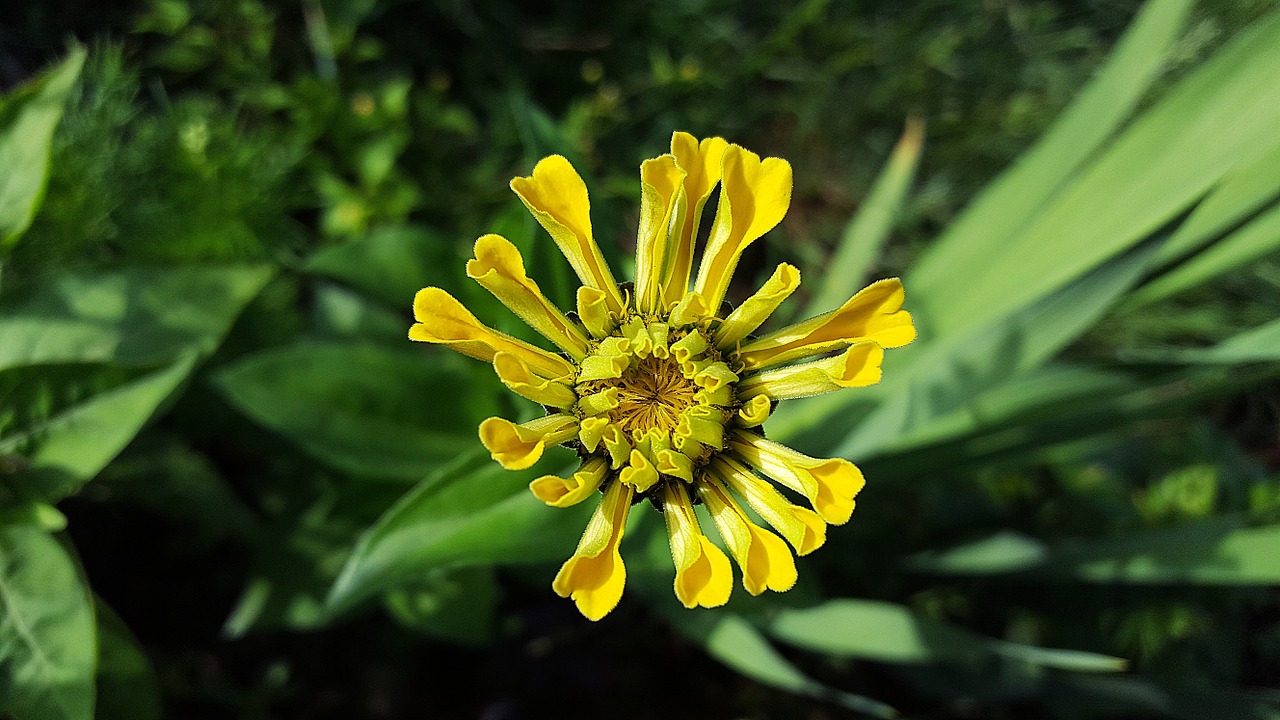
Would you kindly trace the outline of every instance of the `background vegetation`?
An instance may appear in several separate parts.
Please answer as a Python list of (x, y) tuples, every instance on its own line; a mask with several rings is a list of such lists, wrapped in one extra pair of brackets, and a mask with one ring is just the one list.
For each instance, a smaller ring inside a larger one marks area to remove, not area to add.
[[(6, 4), (0, 19), (0, 365), (0, 718), (828, 717), (1280, 717), (1280, 205), (1280, 11), (1275, 0), (1108, 2), (1045, 0), (757, 3), (681, 0), (664, 4), (266, 0), (59, 0)], [(922, 339), (892, 357), (884, 385), (852, 397), (785, 404), (769, 431), (810, 452), (853, 458), (870, 479), (853, 520), (803, 563), (796, 590), (693, 613), (675, 605), (661, 524), (645, 516), (628, 533), (629, 594), (607, 620), (591, 625), (548, 587), (583, 526), (582, 513), (548, 510), (476, 450), (479, 419), (521, 413), (485, 367), (404, 340), (414, 290), (442, 285), (505, 331), (519, 325), (462, 276), (475, 236), (500, 231), (524, 248), (540, 284), (565, 305), (571, 274), (506, 186), (545, 154), (565, 153), (588, 178), (598, 239), (618, 269), (632, 250), (640, 160), (663, 152), (673, 129), (723, 137), (793, 163), (797, 184), (790, 214), (739, 270), (738, 297), (779, 260), (799, 265), (807, 281), (789, 312), (828, 309), (870, 278), (902, 274)]]

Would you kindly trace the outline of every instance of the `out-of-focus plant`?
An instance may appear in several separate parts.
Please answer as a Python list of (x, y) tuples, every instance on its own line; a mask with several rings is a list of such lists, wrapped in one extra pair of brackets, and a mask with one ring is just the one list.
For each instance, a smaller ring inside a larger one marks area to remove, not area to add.
[[(1280, 663), (1274, 593), (1280, 574), (1280, 503), (1274, 446), (1280, 274), (1280, 16), (1272, 3), (1204, 4), (1150, 0), (1083, 88), (1064, 56), (1090, 67), (1107, 44), (1085, 30), (1061, 32), (1051, 5), (886, 10), (864, 24), (852, 3), (728, 11), (696, 3), (659, 16), (620, 12), (603, 21), (584, 8), (554, 21), (504, 5), (154, 0), (131, 29), (129, 56), (109, 44), (79, 51), (0, 102), (0, 713), (23, 718), (160, 717), (159, 681), (130, 632), (86, 582), (62, 514), (128, 504), (179, 520), (203, 543), (228, 542), (250, 558), (225, 635), (321, 629), (378, 605), (404, 629), (449, 642), (484, 643), (507, 632), (522, 610), (503, 592), (528, 583), (538, 594), (581, 530), (581, 518), (542, 507), (526, 486), (566, 457), (554, 454), (526, 475), (493, 469), (472, 430), (484, 417), (520, 413), (488, 371), (409, 344), (404, 336), (409, 298), (424, 284), (439, 284), (485, 317), (503, 317), (491, 297), (453, 277), (481, 229), (510, 237), (553, 302), (571, 307), (571, 273), (502, 188), (540, 156), (560, 152), (593, 175), (593, 219), (605, 247), (628, 244), (636, 160), (659, 151), (672, 128), (740, 137), (801, 167), (792, 217), (772, 235), (769, 258), (799, 263), (818, 288), (800, 304), (820, 313), (868, 275), (899, 268), (921, 333), (881, 384), (855, 397), (784, 403), (768, 432), (807, 453), (857, 460), (869, 481), (853, 523), (834, 531), (785, 597), (733, 599), (724, 609), (686, 611), (669, 598), (672, 572), (661, 524), (638, 518), (627, 532), (630, 595), (598, 632), (653, 622), (647, 607), (728, 666), (763, 683), (876, 716), (941, 707), (954, 715), (1025, 706), (1067, 717), (1114, 715), (1268, 717), (1276, 698), (1256, 689)], [(1074, 100), (1032, 147), (951, 220), (950, 212), (1072, 93)], [(868, 192), (842, 235), (827, 209), (851, 203), (826, 166), (853, 167), (853, 187)], [(888, 121), (911, 113), (928, 119), (930, 145), (913, 120), (878, 178), (866, 160), (890, 153)], [(403, 34), (426, 20), (458, 28), (429, 48)], [(994, 16), (1030, 49), (987, 41)]]

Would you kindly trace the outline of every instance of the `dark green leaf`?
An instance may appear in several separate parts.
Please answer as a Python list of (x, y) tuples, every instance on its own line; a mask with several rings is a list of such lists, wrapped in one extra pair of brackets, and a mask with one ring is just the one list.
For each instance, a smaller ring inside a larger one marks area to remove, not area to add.
[(159, 684), (153, 667), (130, 630), (116, 614), (99, 599), (96, 604), (97, 617), (99, 622), (99, 655), (97, 671), (97, 703), (96, 720), (158, 720), (162, 716)]
[[(537, 501), (528, 490), (528, 484), (538, 473), (505, 471), (487, 458), (473, 453), (421, 482), (364, 533), (330, 594), (329, 605), (342, 609), (372, 594), (420, 577), (435, 569), (551, 561), (569, 557), (596, 503), (589, 500), (571, 509), (550, 508)], [(552, 465), (541, 472), (568, 472), (569, 468)]]
[(490, 406), (487, 396), (469, 382), (468, 360), (438, 351), (412, 347), (406, 340), (403, 350), (364, 345), (304, 343), (262, 352), (239, 361), (217, 373), (216, 384), (233, 405), (259, 423), (284, 435), (316, 459), (358, 476), (418, 480), (456, 454), (477, 444), (476, 426)]

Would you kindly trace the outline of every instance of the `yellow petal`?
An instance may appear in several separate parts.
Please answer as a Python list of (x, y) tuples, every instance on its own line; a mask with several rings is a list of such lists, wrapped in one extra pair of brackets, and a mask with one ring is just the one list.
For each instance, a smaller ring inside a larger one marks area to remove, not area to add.
[(554, 446), (573, 438), (578, 432), (578, 421), (573, 415), (553, 414), (522, 424), (516, 424), (502, 418), (492, 417), (483, 421), (479, 427), (479, 433), (482, 443), (490, 452), (492, 457), (507, 470), (526, 469), (538, 461), (547, 446)]
[(695, 236), (698, 230), (704, 205), (720, 179), (723, 155), (729, 143), (718, 137), (704, 139), (700, 142), (692, 135), (682, 132), (674, 132), (671, 143), (671, 152), (686, 175), (683, 181), (683, 197), (676, 207), (672, 244), (663, 283), (664, 303), (668, 308), (679, 301), (687, 292), (695, 247)]
[(575, 505), (595, 493), (605, 479), (608, 469), (608, 462), (601, 458), (592, 458), (585, 461), (580, 468), (567, 479), (552, 475), (543, 476), (536, 479), (530, 484), (530, 489), (538, 499), (551, 506), (561, 508)]
[(855, 506), (855, 497), (866, 483), (861, 472), (853, 463), (843, 459), (821, 459), (813, 458), (749, 432), (735, 430), (729, 437), (729, 448), (749, 465), (773, 480), (805, 496), (826, 523), (838, 525), (847, 522)]
[(746, 247), (780, 222), (789, 207), (792, 185), (791, 166), (780, 158), (768, 158), (762, 161), (759, 156), (736, 145), (730, 145), (724, 152), (722, 164), (722, 189), (717, 212), (694, 286), (709, 308), (716, 309), (720, 306), (741, 254)]
[(535, 375), (528, 366), (519, 356), (506, 352), (498, 352), (494, 357), (493, 364), (497, 375), (504, 385), (520, 396), (543, 405), (560, 408), (571, 408), (577, 401), (577, 396), (571, 388), (558, 381), (546, 379)]
[(731, 593), (733, 580), (731, 568), (727, 556), (701, 532), (684, 484), (680, 482), (669, 482), (664, 485), (662, 502), (676, 574), (673, 585), (676, 596), (685, 607), (717, 607), (726, 603)]
[(760, 368), (796, 359), (820, 354), (860, 342), (874, 342), (885, 348), (896, 348), (909, 343), (916, 337), (911, 315), (901, 309), (904, 299), (904, 292), (900, 281), (896, 277), (876, 282), (862, 290), (838, 309), (743, 344), (740, 350), (740, 357), (748, 368)]
[(560, 357), (483, 325), (458, 301), (440, 288), (429, 287), (421, 290), (415, 295), (414, 314), (418, 322), (409, 329), (409, 338), (416, 341), (442, 344), (464, 355), (491, 362), (499, 351), (516, 355), (540, 376), (555, 379), (572, 376), (575, 367)]
[(597, 339), (606, 338), (615, 327), (615, 323), (610, 313), (605, 293), (597, 289), (583, 286), (578, 289), (576, 296), (576, 301), (579, 317), (590, 334)]
[(622, 482), (612, 482), (608, 487), (600, 504), (590, 520), (574, 555), (565, 562), (553, 581), (553, 590), (562, 597), (572, 597), (582, 615), (596, 622), (610, 612), (619, 602), (625, 585), (626, 571), (618, 548), (624, 533), (634, 490)]
[(752, 595), (758, 595), (766, 589), (782, 592), (794, 587), (797, 577), (794, 559), (785, 542), (776, 535), (752, 523), (719, 480), (704, 476), (696, 487), (723, 539), (742, 570), (743, 587)]
[(619, 474), (619, 480), (623, 483), (633, 486), (637, 492), (646, 492), (656, 483), (659, 477), (656, 469), (652, 462), (642, 453), (637, 449), (631, 449), (628, 466), (623, 468)]
[(676, 327), (695, 325), (711, 317), (712, 313), (698, 292), (689, 292), (675, 304), (670, 313), (668, 319), (671, 326)]
[(807, 397), (850, 387), (865, 387), (879, 382), (881, 378), (881, 365), (885, 351), (875, 342), (862, 342), (854, 345), (841, 355), (812, 362), (775, 369), (749, 376), (737, 385), (739, 399), (745, 400), (761, 395), (777, 400)]
[(738, 411), (738, 422), (743, 427), (756, 427), (763, 424), (769, 416), (773, 408), (773, 403), (767, 395), (756, 395), (742, 404)]
[(716, 478), (740, 497), (794, 547), (798, 555), (807, 555), (821, 546), (826, 540), (826, 524), (816, 513), (806, 508), (796, 506), (773, 487), (739, 462), (722, 453), (713, 457), (709, 468)]
[(798, 288), (800, 283), (799, 271), (793, 266), (782, 262), (760, 289), (735, 309), (724, 321), (716, 332), (714, 342), (719, 349), (725, 351), (733, 349), (737, 343), (745, 338), (768, 319), (778, 306)]
[(615, 312), (620, 312), (623, 306), (617, 285), (592, 234), (589, 199), (586, 185), (567, 159), (557, 154), (543, 159), (535, 167), (531, 176), (514, 178), (510, 186), (538, 221), (552, 237), (572, 266), (584, 285), (604, 291), (609, 307)]
[(513, 244), (499, 235), (489, 234), (478, 239), (474, 247), (475, 258), (467, 262), (466, 274), (488, 290), (509, 309), (542, 335), (576, 359), (584, 357), (587, 351), (587, 339), (580, 330), (546, 299), (535, 282), (528, 277), (519, 251)]
[(684, 190), (683, 184), (686, 174), (677, 164), (675, 156), (668, 154), (641, 163), (641, 206), (637, 240), (635, 287), (638, 309), (643, 312), (653, 312), (659, 308), (663, 275), (673, 214)]

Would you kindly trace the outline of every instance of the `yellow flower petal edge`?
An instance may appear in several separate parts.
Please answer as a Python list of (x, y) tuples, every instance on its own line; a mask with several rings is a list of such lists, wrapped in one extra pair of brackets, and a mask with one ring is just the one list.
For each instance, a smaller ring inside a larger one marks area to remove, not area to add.
[[(833, 312), (771, 332), (758, 332), (801, 284), (798, 269), (785, 263), (735, 308), (724, 302), (744, 249), (780, 223), (790, 203), (793, 171), (783, 159), (761, 157), (717, 137), (701, 140), (677, 131), (668, 153), (642, 163), (635, 286), (618, 285), (593, 237), (586, 184), (563, 156), (548, 157), (510, 186), (554, 240), (582, 282), (573, 312), (563, 312), (545, 298), (513, 244), (498, 235), (481, 235), (466, 272), (550, 343), (547, 350), (486, 327), (443, 289), (426, 287), (416, 295), (410, 339), (437, 344), (492, 364), (499, 380), (512, 392), (545, 408), (545, 416), (520, 424), (494, 417), (479, 424), (480, 439), (495, 461), (512, 470), (531, 468), (555, 445), (577, 453), (581, 465), (567, 477), (540, 475), (529, 484), (534, 497), (552, 507), (566, 507), (601, 497), (576, 549), (553, 579), (553, 591), (573, 600), (584, 617), (599, 621), (619, 603), (627, 579), (620, 548), (631, 506), (647, 498), (664, 516), (675, 574), (672, 591), (685, 607), (715, 607), (726, 603), (734, 586), (731, 559), (741, 568), (742, 586), (750, 594), (788, 591), (799, 577), (795, 559), (823, 546), (829, 527), (849, 521), (865, 478), (849, 460), (814, 458), (765, 438), (763, 428), (780, 401), (863, 387), (879, 382), (886, 349), (910, 343), (916, 333), (898, 279), (871, 284)], [(693, 282), (701, 211), (718, 184), (722, 190)], [(705, 506), (719, 544), (699, 524), (695, 503)], [(798, 506), (780, 488), (807, 499), (809, 507)]]
[(890, 278), (875, 283), (860, 291), (838, 309), (745, 343), (740, 350), (740, 357), (748, 367), (761, 368), (797, 359), (818, 355), (859, 342), (874, 342), (885, 348), (896, 348), (910, 343), (916, 336), (911, 314), (901, 309), (904, 301), (904, 292), (900, 279)]
[(619, 313), (622, 309), (622, 299), (612, 273), (606, 263), (592, 233), (589, 198), (586, 185), (566, 158), (554, 155), (541, 160), (535, 167), (531, 176), (514, 178), (511, 182), (511, 188), (557, 244), (583, 283), (603, 292), (611, 309)]
[(535, 282), (526, 275), (522, 257), (514, 245), (499, 235), (489, 234), (478, 239), (474, 248), (475, 259), (468, 261), (466, 268), (467, 274), (488, 290), (522, 320), (576, 360), (585, 356), (588, 346), (586, 337), (580, 328), (569, 320), (545, 298)]
[(634, 491), (629, 485), (614, 481), (606, 490), (600, 504), (589, 522), (576, 552), (563, 565), (553, 581), (553, 590), (562, 597), (572, 598), (582, 614), (590, 620), (597, 621), (614, 609), (620, 601), (625, 584), (626, 572), (619, 548), (624, 533)]
[(685, 607), (719, 607), (727, 602), (732, 591), (733, 577), (728, 558), (700, 530), (685, 484), (677, 481), (664, 483), (662, 499), (663, 514), (666, 519), (671, 550), (676, 570), (676, 576), (673, 585), (676, 596)]

